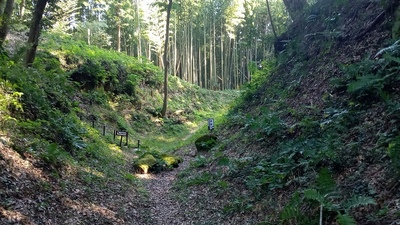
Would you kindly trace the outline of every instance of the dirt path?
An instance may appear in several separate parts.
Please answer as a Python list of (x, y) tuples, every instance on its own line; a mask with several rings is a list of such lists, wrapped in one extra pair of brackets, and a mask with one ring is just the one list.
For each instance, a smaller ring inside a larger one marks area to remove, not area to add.
[(142, 174), (137, 176), (142, 179), (144, 184), (146, 188), (149, 193), (149, 197), (151, 224), (153, 225), (180, 224), (192, 224), (193, 222), (188, 220), (185, 215), (181, 215), (180, 205), (178, 201), (171, 196), (172, 192), (171, 190), (175, 181), (176, 181), (178, 173), (188, 167), (192, 159), (195, 152), (195, 145), (191, 146), (188, 146), (181, 150), (176, 153), (184, 159), (182, 163), (176, 168), (170, 171), (165, 171), (158, 174)]

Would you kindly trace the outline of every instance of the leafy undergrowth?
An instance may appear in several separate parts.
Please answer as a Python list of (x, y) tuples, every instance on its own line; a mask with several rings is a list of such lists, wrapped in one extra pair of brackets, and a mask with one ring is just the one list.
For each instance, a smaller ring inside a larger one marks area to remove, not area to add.
[[(265, 62), (267, 70), (259, 71), (254, 76), (266, 77), (266, 81), (250, 84), (241, 101), (229, 114), (222, 129), (218, 131), (219, 143), (207, 157), (197, 156), (189, 168), (179, 174), (180, 178), (175, 186), (175, 192), (185, 206), (194, 206), (189, 213), (201, 224), (388, 224), (400, 223), (399, 204), (400, 200), (399, 165), (399, 88), (400, 61), (397, 40), (391, 40), (391, 23), (396, 3), (384, 5), (370, 1), (319, 1), (311, 12), (320, 12), (315, 18), (310, 16), (306, 21), (298, 21), (288, 32), (291, 39), (285, 51), (278, 56), (276, 68)], [(379, 20), (378, 25), (369, 28), (374, 20)], [(386, 12), (385, 17), (380, 18), (381, 12)]]
[[(220, 118), (238, 92), (214, 92), (202, 90), (175, 77), (170, 77), (170, 97), (167, 118), (160, 118), (159, 114), (162, 104), (161, 81), (162, 72), (145, 59), (141, 62), (122, 54), (104, 51), (65, 39), (56, 35), (46, 35), (33, 68), (24, 68), (19, 62), (17, 53), (10, 58), (1, 52), (0, 71), (0, 131), (1, 138), (0, 149), (0, 224), (149, 224), (151, 220), (149, 211), (148, 194), (140, 180), (133, 175), (134, 171), (132, 163), (137, 156), (136, 150), (162, 153), (170, 152), (190, 142), (196, 135), (192, 132), (199, 129), (210, 116)], [(116, 135), (115, 131), (120, 131), (124, 136)], [(200, 133), (206, 130), (201, 128)]]

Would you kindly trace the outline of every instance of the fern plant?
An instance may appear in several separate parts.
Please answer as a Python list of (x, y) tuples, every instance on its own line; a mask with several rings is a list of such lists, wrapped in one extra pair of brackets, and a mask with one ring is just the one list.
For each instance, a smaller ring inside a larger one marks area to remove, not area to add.
[(357, 100), (364, 102), (368, 102), (372, 99), (376, 100), (386, 100), (390, 94), (397, 91), (396, 85), (400, 79), (398, 75), (400, 71), (400, 59), (396, 50), (398, 47), (396, 43), (392, 46), (382, 50), (376, 54), (378, 55), (384, 53), (383, 57), (376, 60), (369, 59), (369, 57), (359, 63), (346, 67), (345, 72), (348, 77), (347, 91)]
[(309, 221), (318, 219), (320, 225), (322, 225), (324, 218), (324, 212), (336, 213), (336, 222), (341, 225), (351, 225), (356, 224), (354, 219), (350, 214), (350, 210), (358, 207), (372, 204), (376, 204), (373, 198), (365, 196), (353, 196), (345, 201), (342, 198), (337, 190), (338, 189), (334, 180), (329, 170), (325, 168), (319, 172), (316, 182), (316, 188), (307, 189), (303, 191), (303, 197), (301, 198), (299, 193), (296, 192), (289, 203), (280, 214), (280, 219), (283, 221), (292, 221), (298, 224), (311, 224), (303, 222), (307, 220), (299, 215), (304, 215), (304, 213), (299, 210), (303, 204), (308, 204), (317, 203), (319, 207), (319, 216), (310, 216)]

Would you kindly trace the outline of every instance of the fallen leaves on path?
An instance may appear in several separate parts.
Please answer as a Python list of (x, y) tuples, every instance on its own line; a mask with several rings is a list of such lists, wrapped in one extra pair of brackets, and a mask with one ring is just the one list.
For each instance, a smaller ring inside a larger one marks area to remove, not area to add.
[[(185, 219), (183, 215), (181, 215), (181, 206), (179, 201), (173, 197), (172, 193), (172, 189), (173, 185), (177, 178), (177, 174), (181, 171), (189, 166), (190, 160), (194, 157), (192, 157), (187, 154), (181, 155), (185, 160), (179, 164), (179, 167), (169, 171), (165, 171), (161, 173), (157, 174), (138, 174), (137, 177), (141, 178), (145, 184), (146, 188), (149, 193), (150, 211), (150, 215), (152, 219), (151, 224), (157, 225), (174, 224), (193, 224), (193, 221), (189, 221)], [(191, 151), (195, 151), (194, 146), (188, 147)]]

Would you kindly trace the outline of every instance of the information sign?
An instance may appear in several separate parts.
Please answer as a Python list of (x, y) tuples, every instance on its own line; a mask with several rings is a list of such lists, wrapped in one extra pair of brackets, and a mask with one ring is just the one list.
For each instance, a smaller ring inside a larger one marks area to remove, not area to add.
[(208, 128), (211, 132), (214, 128), (214, 119), (213, 118), (209, 118), (208, 121)]

